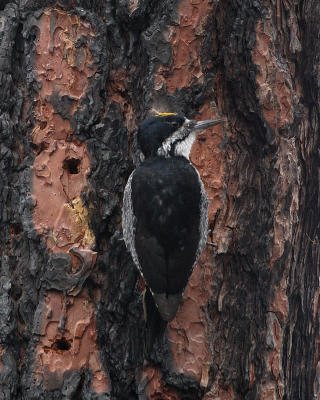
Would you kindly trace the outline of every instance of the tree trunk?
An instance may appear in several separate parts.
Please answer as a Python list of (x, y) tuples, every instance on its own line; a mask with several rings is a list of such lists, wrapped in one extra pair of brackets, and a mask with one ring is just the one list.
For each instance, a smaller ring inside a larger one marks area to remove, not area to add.
[[(0, 0), (0, 215), (1, 220), (0, 333), (0, 399), (192, 399), (310, 400), (320, 398), (319, 321), (319, 178), (320, 174), (319, 133), (320, 3), (316, 0), (162, 0), (74, 1), (21, 0), (19, 4)], [(207, 119), (223, 116), (227, 122), (204, 132), (192, 149), (192, 161), (200, 172), (210, 200), (209, 226), (216, 248), (206, 247), (185, 291), (183, 302), (174, 320), (169, 324), (162, 345), (155, 349), (150, 360), (144, 360), (142, 292), (145, 286), (122, 241), (121, 220), (122, 196), (126, 180), (139, 158), (135, 135), (136, 125), (153, 112), (183, 112), (188, 118)]]

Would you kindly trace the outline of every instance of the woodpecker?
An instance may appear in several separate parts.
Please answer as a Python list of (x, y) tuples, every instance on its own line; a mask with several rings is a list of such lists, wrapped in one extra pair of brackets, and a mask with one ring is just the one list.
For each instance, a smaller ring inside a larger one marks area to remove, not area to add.
[(156, 336), (163, 327), (174, 318), (181, 302), (184, 289), (206, 242), (208, 218), (208, 199), (198, 171), (189, 161), (189, 155), (197, 133), (207, 128), (221, 123), (223, 119), (200, 121), (190, 120), (181, 114), (161, 113), (142, 122), (138, 130), (138, 144), (145, 159), (131, 174), (126, 185), (124, 193), (122, 216), (123, 235), (126, 246), (130, 252), (134, 262), (144, 279), (147, 287), (144, 299), (146, 315), (146, 325), (155, 332), (149, 334), (147, 347), (152, 348)]

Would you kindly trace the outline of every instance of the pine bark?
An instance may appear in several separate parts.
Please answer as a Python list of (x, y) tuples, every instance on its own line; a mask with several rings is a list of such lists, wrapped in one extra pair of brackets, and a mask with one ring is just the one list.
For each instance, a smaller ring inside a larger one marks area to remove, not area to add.
[[(165, 0), (73, 1), (25, 0), (18, 2), (0, 1), (0, 241), (1, 245), (0, 306), (0, 399), (140, 399), (213, 399), (310, 400), (320, 397), (319, 320), (319, 197), (320, 3), (316, 0)], [(142, 302), (144, 285), (122, 240), (121, 211), (124, 186), (140, 155), (135, 136), (138, 123), (154, 112), (180, 112), (193, 119), (226, 118), (225, 124), (203, 132), (192, 149), (191, 160), (200, 172), (210, 200), (209, 220), (210, 238), (218, 246), (206, 248), (190, 280), (176, 318), (169, 325), (162, 345), (155, 349), (150, 360), (144, 360), (143, 341), (144, 324)]]

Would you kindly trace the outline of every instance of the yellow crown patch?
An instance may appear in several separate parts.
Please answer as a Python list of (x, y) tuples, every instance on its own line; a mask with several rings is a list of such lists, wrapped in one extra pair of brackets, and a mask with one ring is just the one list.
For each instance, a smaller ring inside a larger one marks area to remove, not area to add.
[(177, 113), (159, 113), (154, 116), (156, 117), (163, 117), (173, 115), (177, 115)]

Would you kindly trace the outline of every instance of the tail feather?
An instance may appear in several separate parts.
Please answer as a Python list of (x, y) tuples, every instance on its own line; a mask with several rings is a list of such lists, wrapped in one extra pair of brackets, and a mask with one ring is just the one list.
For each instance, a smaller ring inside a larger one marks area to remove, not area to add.
[(174, 318), (176, 314), (182, 299), (182, 294), (166, 295), (168, 294), (163, 293), (157, 294), (159, 293), (154, 293), (153, 296), (158, 309), (161, 315), (162, 319), (169, 322), (170, 321)]
[(148, 287), (146, 290), (144, 297), (144, 306), (146, 323), (145, 336), (145, 349), (147, 358), (148, 358), (157, 342), (160, 342), (164, 334), (167, 325), (167, 321), (164, 321), (160, 314), (160, 313), (155, 303), (152, 295)]

